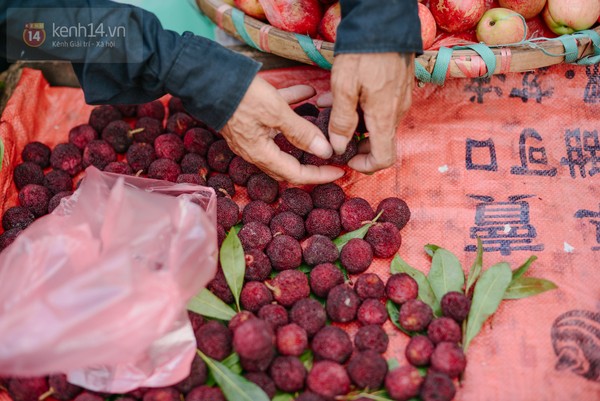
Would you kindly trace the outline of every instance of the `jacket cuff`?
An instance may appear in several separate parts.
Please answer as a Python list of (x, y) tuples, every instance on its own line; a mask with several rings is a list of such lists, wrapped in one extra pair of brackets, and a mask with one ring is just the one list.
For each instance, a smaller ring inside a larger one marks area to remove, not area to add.
[(166, 77), (165, 88), (168, 92), (181, 99), (186, 110), (215, 130), (220, 130), (232, 116), (260, 68), (261, 64), (249, 58), (236, 53), (210, 40), (186, 32), (182, 37), (183, 47)]
[(418, 4), (416, 0), (387, 0), (383, 2), (368, 0), (341, 0), (342, 19), (338, 27), (334, 55), (345, 53), (372, 53), (393, 52), (422, 54), (422, 46), (420, 22), (418, 15)]

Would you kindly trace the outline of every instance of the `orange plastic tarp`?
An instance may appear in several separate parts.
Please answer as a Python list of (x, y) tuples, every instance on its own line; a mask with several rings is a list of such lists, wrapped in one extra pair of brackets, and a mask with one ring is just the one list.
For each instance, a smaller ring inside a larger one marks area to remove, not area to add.
[[(505, 260), (515, 268), (533, 254), (539, 257), (528, 274), (553, 280), (560, 288), (529, 299), (503, 302), (491, 322), (486, 323), (469, 348), (467, 369), (455, 399), (464, 401), (539, 400), (600, 400), (600, 144), (598, 136), (600, 125), (600, 76), (598, 68), (566, 65), (522, 74), (499, 75), (483, 80), (451, 80), (443, 88), (430, 85), (415, 88), (413, 106), (398, 130), (398, 162), (395, 167), (369, 176), (350, 172), (340, 181), (349, 195), (363, 197), (374, 205), (387, 196), (398, 196), (406, 200), (412, 211), (411, 220), (402, 232), (403, 240), (399, 254), (414, 267), (427, 273), (430, 262), (422, 247), (428, 243), (438, 244), (457, 254), (467, 272), (473, 260), (477, 235), (485, 243), (484, 268)], [(38, 140), (52, 145), (66, 140), (69, 128), (87, 121), (91, 107), (85, 104), (81, 89), (50, 88), (37, 71), (25, 70), (18, 86), (2, 117), (0, 133), (6, 149), (0, 180), (3, 210), (16, 203), (16, 191), (11, 181), (12, 169), (20, 160), (20, 151), (27, 141)], [(264, 72), (264, 78), (279, 87), (299, 83), (310, 83), (320, 92), (328, 89), (329, 73), (308, 67)], [(392, 346), (387, 355), (405, 363), (404, 348), (409, 339), (388, 322), (385, 327), (392, 337)], [(386, 277), (390, 260), (378, 260), (370, 269)]]

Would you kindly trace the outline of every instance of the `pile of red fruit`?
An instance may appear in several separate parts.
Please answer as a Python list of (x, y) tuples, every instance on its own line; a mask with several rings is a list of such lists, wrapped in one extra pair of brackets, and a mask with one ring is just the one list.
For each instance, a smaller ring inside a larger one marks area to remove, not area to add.
[[(196, 332), (198, 348), (209, 357), (222, 360), (235, 350), (247, 378), (260, 386), (271, 399), (279, 391), (298, 395), (297, 400), (314, 400), (329, 399), (350, 392), (353, 385), (357, 389), (378, 389), (383, 385), (388, 369), (386, 361), (381, 355), (388, 348), (388, 336), (381, 326), (389, 319), (385, 306), (385, 283), (374, 273), (365, 273), (375, 258), (389, 258), (397, 252), (401, 244), (400, 231), (409, 220), (410, 212), (405, 202), (398, 198), (388, 198), (381, 201), (375, 210), (367, 201), (359, 197), (347, 198), (342, 188), (333, 183), (314, 186), (310, 192), (300, 188), (287, 188), (278, 195), (277, 188), (263, 185), (260, 191), (251, 191), (252, 176), (246, 188), (251, 200), (242, 210), (228, 197), (219, 198), (217, 207), (218, 219), (223, 234), (241, 220), (238, 236), (244, 250), (246, 267), (240, 302), (243, 309), (226, 325), (214, 321), (201, 325)], [(234, 304), (234, 295), (228, 285), (223, 271), (221, 267), (208, 289), (227, 304)], [(342, 245), (333, 241), (345, 232), (353, 232), (374, 219), (379, 214), (378, 222), (371, 225), (363, 236), (352, 238)], [(341, 325), (356, 321), (362, 326), (354, 337), (354, 344), (346, 331), (339, 327), (327, 324), (328, 320)], [(315, 361), (310, 370), (299, 357), (310, 349)], [(353, 287), (345, 279), (348, 274), (356, 275)]]
[[(169, 114), (165, 124), (165, 106), (159, 101), (136, 106), (100, 106), (93, 109), (88, 123), (70, 129), (67, 142), (59, 144), (52, 149), (40, 142), (28, 143), (22, 151), (22, 163), (14, 167), (13, 180), (19, 192), (19, 205), (8, 209), (1, 219), (4, 232), (0, 235), (0, 251), (10, 244), (20, 232), (36, 219), (54, 210), (62, 198), (71, 194), (80, 174), (86, 168), (91, 165), (108, 172), (139, 175), (181, 183), (207, 185), (215, 189), (218, 196), (235, 196), (235, 185), (247, 186), (249, 196), (269, 203), (274, 201), (279, 192), (279, 184), (255, 167), (234, 154), (221, 136), (185, 112), (179, 99), (171, 98), (168, 105)], [(274, 139), (281, 149), (295, 156), (304, 164), (344, 164), (358, 152), (358, 135), (350, 141), (346, 153), (324, 160), (302, 151), (291, 144), (280, 134)], [(311, 104), (307, 103), (298, 107), (296, 111), (315, 124), (326, 134), (331, 109), (319, 110)], [(225, 222), (224, 227), (231, 228)]]
[[(363, 198), (347, 198), (342, 188), (335, 184), (317, 185), (309, 191), (280, 184), (234, 154), (220, 135), (185, 113), (178, 99), (170, 98), (167, 118), (164, 105), (158, 101), (136, 106), (100, 106), (93, 109), (88, 123), (71, 129), (67, 141), (51, 148), (40, 142), (28, 143), (22, 151), (22, 163), (15, 167), (13, 178), (19, 193), (19, 205), (7, 209), (2, 218), (3, 232), (0, 236), (0, 249), (4, 249), (35, 220), (53, 211), (63, 198), (71, 194), (83, 170), (91, 165), (105, 171), (212, 186), (218, 195), (217, 205), (219, 242), (237, 224), (246, 259), (245, 283), (240, 298), (244, 310), (227, 327), (218, 321), (204, 322), (200, 316), (192, 315), (199, 349), (215, 359), (223, 359), (235, 349), (249, 378), (265, 378), (281, 391), (297, 392), (309, 387), (326, 396), (332, 391), (339, 395), (349, 391), (351, 378), (359, 387), (380, 387), (388, 367), (380, 354), (387, 348), (387, 336), (380, 326), (388, 319), (382, 302), (383, 284), (375, 274), (367, 274), (359, 278), (354, 289), (345, 283), (344, 273), (357, 274), (366, 271), (375, 257), (391, 258), (401, 245), (400, 229), (409, 221), (410, 212), (405, 202), (396, 198), (384, 199), (375, 209)], [(105, 395), (83, 391), (67, 383), (63, 374), (47, 378), (7, 379), (1, 382), (15, 401), (35, 401), (51, 387), (54, 399), (101, 400)], [(150, 401), (164, 397), (165, 392), (178, 399), (181, 393), (196, 401), (208, 399), (219, 389), (202, 387), (203, 361), (196, 358), (189, 380), (167, 389), (140, 390), (126, 396)], [(328, 317), (335, 322), (345, 323), (358, 319), (365, 327), (356, 338), (357, 361), (367, 358), (380, 366), (378, 379), (369, 381), (353, 371), (362, 369), (363, 362), (355, 362), (343, 367), (354, 350), (348, 334), (340, 328), (325, 325)], [(346, 154), (325, 161), (297, 149), (281, 135), (275, 139), (279, 146), (306, 164), (344, 164), (357, 152), (358, 136), (350, 142)], [(305, 104), (295, 109), (326, 132), (330, 111)], [(364, 237), (349, 240), (340, 251), (333, 240), (343, 233), (355, 230), (376, 217), (380, 213), (378, 222), (372, 225)], [(208, 287), (227, 304), (233, 302), (233, 296), (221, 271)], [(309, 375), (296, 357), (307, 348), (310, 338), (317, 362)], [(277, 331), (278, 357), (270, 344), (264, 355), (253, 347), (261, 342), (260, 332), (261, 328), (272, 346)], [(335, 390), (327, 390), (330, 381), (320, 382), (330, 372), (341, 372), (345, 379)], [(250, 200), (241, 211), (233, 196), (244, 187)], [(327, 300), (327, 309), (309, 296), (311, 292)], [(288, 383), (288, 376), (300, 366), (296, 383)], [(236, 337), (236, 325), (250, 332)], [(381, 339), (373, 351), (373, 332)], [(297, 269), (302, 265), (309, 268), (310, 276)], [(252, 338), (249, 350), (242, 344)], [(255, 323), (241, 324), (256, 316)]]
[[(442, 45), (449, 46), (471, 42), (483, 42), (490, 45), (499, 45), (519, 42), (525, 37), (551, 37), (588, 29), (600, 20), (600, 3), (595, 0), (419, 0), (419, 14), (424, 49), (435, 49)], [(341, 19), (341, 11), (339, 2), (334, 0), (227, 0), (250, 16), (264, 21), (282, 30), (303, 34), (335, 43), (337, 27)], [(381, 4), (383, 13), (386, 5)]]
[[(350, 197), (335, 183), (303, 187), (286, 187), (234, 154), (220, 135), (186, 114), (177, 98), (170, 99), (168, 119), (163, 104), (158, 101), (138, 106), (101, 106), (93, 109), (88, 123), (71, 129), (68, 140), (52, 149), (38, 142), (28, 144), (22, 151), (23, 162), (14, 169), (14, 181), (19, 191), (19, 205), (8, 209), (2, 219), (4, 233), (0, 235), (0, 247), (5, 248), (29, 224), (53, 210), (64, 196), (69, 196), (83, 169), (91, 165), (106, 171), (212, 186), (216, 191), (219, 244), (234, 229), (243, 248), (245, 264), (244, 283), (239, 294), (240, 312), (229, 321), (208, 320), (197, 314), (189, 312), (199, 351), (218, 361), (239, 357), (238, 368), (246, 379), (257, 384), (270, 398), (283, 393), (296, 400), (328, 400), (351, 393), (385, 391), (392, 400), (405, 400), (419, 395), (423, 401), (453, 399), (456, 390), (453, 381), (465, 368), (466, 358), (457, 344), (462, 338), (459, 324), (469, 311), (469, 301), (462, 294), (450, 293), (441, 301), (444, 317), (434, 318), (430, 307), (417, 299), (418, 285), (407, 273), (393, 274), (386, 284), (369, 268), (375, 258), (392, 258), (402, 243), (400, 231), (409, 222), (410, 210), (403, 200), (393, 197), (381, 200), (375, 207), (361, 197)], [(206, 363), (198, 355), (194, 360), (190, 377), (175, 385), (157, 389), (139, 389), (119, 397), (123, 400), (164, 401), (204, 401), (225, 400), (221, 389), (215, 386)], [(109, 395), (87, 391), (67, 383), (64, 374), (41, 378), (14, 378), (1, 381), (14, 401), (35, 401), (45, 395), (58, 400), (101, 401)], [(388, 336), (382, 325), (388, 321), (387, 300), (402, 306), (393, 322), (412, 334), (428, 334), (413, 336), (406, 350), (407, 360), (415, 366), (391, 367), (382, 355), (388, 349)], [(358, 135), (351, 142), (345, 155), (323, 161), (292, 146), (281, 134), (275, 140), (282, 149), (307, 164), (344, 164), (357, 152)], [(236, 302), (224, 273), (227, 266), (220, 267), (207, 288), (229, 305)], [(330, 111), (306, 103), (294, 109), (327, 133)], [(352, 339), (346, 330), (352, 321), (360, 327)], [(243, 207), (234, 200), (250, 199)], [(428, 372), (416, 368), (428, 367)]]

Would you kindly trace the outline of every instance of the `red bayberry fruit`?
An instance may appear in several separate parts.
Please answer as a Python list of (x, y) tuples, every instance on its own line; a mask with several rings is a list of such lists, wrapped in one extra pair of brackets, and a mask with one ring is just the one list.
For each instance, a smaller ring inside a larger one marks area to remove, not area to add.
[(317, 300), (310, 298), (303, 298), (296, 302), (293, 306), (290, 312), (290, 320), (306, 330), (309, 337), (313, 336), (326, 324), (327, 318), (326, 312), (322, 305)]
[(328, 399), (332, 399), (338, 395), (347, 394), (350, 390), (350, 379), (344, 367), (336, 362), (326, 360), (317, 362), (314, 364), (307, 378), (307, 385), (310, 390)]
[(465, 370), (467, 361), (462, 349), (455, 343), (447, 342), (440, 342), (435, 348), (431, 356), (431, 366), (433, 370), (443, 373), (452, 378), (456, 378)]
[(389, 395), (395, 400), (407, 400), (418, 395), (423, 382), (423, 378), (415, 367), (408, 365), (399, 367), (389, 372), (388, 373), (385, 379), (385, 387)]
[(316, 295), (323, 298), (327, 297), (330, 290), (336, 286), (344, 283), (344, 277), (342, 271), (333, 264), (331, 263), (325, 263), (315, 266), (310, 273), (310, 284), (312, 292)]
[(411, 331), (421, 331), (427, 328), (433, 317), (433, 312), (430, 306), (417, 299), (413, 299), (408, 301), (401, 306), (399, 316), (399, 324), (405, 329)]
[(460, 323), (466, 318), (470, 310), (471, 304), (471, 300), (464, 295), (459, 292), (447, 292), (442, 298), (441, 303), (441, 307), (443, 315), (451, 318)]
[(370, 325), (368, 326), (364, 326), (359, 329), (356, 334), (354, 340), (356, 348), (362, 351), (372, 350), (379, 353), (384, 353), (387, 349), (389, 343), (389, 339), (386, 333), (380, 325)]
[(234, 332), (233, 343), (234, 350), (243, 358), (253, 360), (259, 360), (272, 354), (274, 344), (273, 333), (270, 326), (264, 321), (260, 319), (249, 319), (241, 324)]
[(386, 284), (386, 296), (394, 302), (400, 305), (410, 300), (418, 298), (418, 284), (412, 277), (405, 273), (396, 273), (389, 278)]
[(331, 289), (327, 297), (326, 306), (327, 313), (333, 322), (349, 322), (355, 319), (360, 303), (360, 299), (353, 289), (343, 283)]
[(367, 273), (365, 274), (361, 274), (357, 279), (354, 288), (358, 296), (362, 299), (374, 298), (378, 299), (383, 297), (385, 290), (385, 286), (383, 282), (380, 277), (376, 274), (372, 273)]
[(430, 360), (432, 354), (434, 349), (434, 345), (428, 337), (422, 335), (418, 335), (411, 338), (406, 348), (405, 353), (407, 359), (412, 365), (417, 366), (425, 366), (429, 364)]
[(325, 326), (316, 333), (312, 341), (311, 346), (313, 352), (316, 358), (320, 360), (326, 359), (341, 363), (345, 363), (352, 353), (352, 343), (347, 333), (343, 330), (334, 326)]

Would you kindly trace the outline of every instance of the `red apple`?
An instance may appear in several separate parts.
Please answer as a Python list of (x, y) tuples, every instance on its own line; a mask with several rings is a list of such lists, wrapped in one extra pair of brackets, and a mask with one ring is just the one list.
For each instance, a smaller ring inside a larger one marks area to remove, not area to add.
[(265, 12), (266, 17), (270, 24), (285, 31), (308, 35), (312, 37), (316, 36), (319, 24), (323, 15), (320, 0), (259, 0)]
[(430, 9), (436, 22), (441, 29), (450, 33), (454, 33), (464, 31), (474, 27), (481, 18), (485, 10), (485, 0), (430, 0)]
[(421, 27), (421, 34), (422, 38), (423, 48), (425, 50), (429, 49), (433, 44), (435, 40), (437, 33), (437, 26), (432, 14), (430, 10), (423, 4), (419, 3), (418, 6), (418, 13), (420, 21)]
[(495, 8), (500, 7), (498, 0), (485, 0), (485, 9), (488, 10), (492, 8)]
[(521, 15), (507, 8), (494, 8), (485, 12), (477, 26), (476, 33), (478, 41), (483, 42), (489, 45), (500, 45), (516, 43), (525, 39), (526, 35), (527, 26)]
[(546, 3), (546, 0), (499, 0), (500, 7), (507, 8), (511, 10), (515, 11), (520, 14), (526, 19), (530, 19), (539, 14), (543, 9)]
[(448, 33), (444, 32), (439, 33), (435, 40), (434, 45), (428, 50), (438, 50), (442, 47), (449, 47), (460, 46), (477, 43), (475, 29), (470, 29), (470, 30), (453, 34)]
[(341, 20), (341, 7), (339, 2), (336, 2), (328, 8), (325, 12), (321, 21), (319, 25), (318, 31), (322, 38), (327, 41), (331, 42), (335, 42), (336, 36), (337, 28)]
[(234, 0), (235, 6), (250, 16), (262, 20), (266, 20), (265, 12), (258, 0)]
[(552, 31), (560, 35), (573, 33), (573, 32), (587, 29), (593, 26), (600, 16), (600, 0), (548, 0), (543, 12), (543, 17), (545, 22)]

